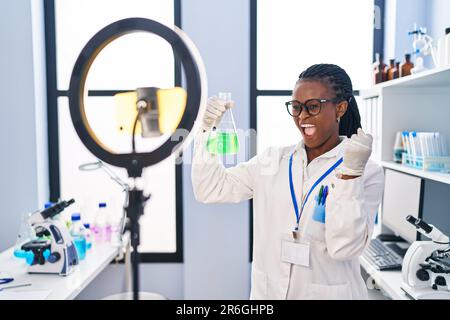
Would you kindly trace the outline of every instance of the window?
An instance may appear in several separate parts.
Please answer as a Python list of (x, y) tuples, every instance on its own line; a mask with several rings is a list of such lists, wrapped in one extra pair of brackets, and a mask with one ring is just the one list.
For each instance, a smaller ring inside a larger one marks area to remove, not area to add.
[[(50, 178), (51, 201), (73, 198), (77, 201), (68, 213), (79, 210), (83, 220), (92, 221), (99, 202), (106, 202), (113, 215), (119, 216), (123, 209), (125, 195), (119, 186), (115, 183), (101, 170), (85, 172), (78, 169), (79, 165), (97, 160), (86, 148), (78, 138), (70, 118), (68, 99), (69, 82), (74, 64), (84, 46), (94, 34), (107, 25), (122, 18), (141, 17), (152, 19), (167, 25), (180, 25), (180, 1), (154, 0), (45, 0), (46, 37), (47, 49), (48, 107)], [(86, 84), (89, 93), (85, 103), (87, 116), (97, 134), (107, 146), (117, 152), (131, 152), (131, 138), (127, 135), (122, 135), (117, 129), (114, 122), (115, 112), (113, 96), (118, 92), (131, 90), (144, 86), (172, 87), (182, 78), (170, 45), (164, 40), (149, 33), (135, 33), (121, 37), (106, 47), (93, 63)], [(182, 262), (182, 256), (182, 213), (181, 166), (175, 166), (175, 158), (171, 158), (154, 166), (144, 169), (142, 181), (144, 192), (152, 195), (146, 205), (144, 214), (141, 220), (141, 243), (139, 248), (143, 262)], [(126, 170), (109, 166), (124, 181), (128, 180)], [(137, 147), (145, 145), (145, 141), (137, 138)]]
[[(283, 100), (290, 99), (291, 93), (300, 72), (309, 66), (318, 63), (332, 63), (341, 66), (350, 74), (355, 90), (371, 86), (371, 69), (374, 44), (374, 0), (354, 0), (338, 1), (328, 0), (308, 1), (288, 0), (274, 1), (259, 1), (253, 9), (256, 16), (256, 32), (251, 35), (256, 38), (254, 53), (256, 57), (255, 83), (257, 116), (255, 125), (258, 129), (258, 151), (262, 151), (259, 147), (268, 147), (264, 133), (266, 126), (265, 120), (269, 119), (269, 114), (282, 116), (278, 109), (284, 109)], [(276, 145), (284, 145), (292, 142), (285, 139), (291, 132), (290, 125), (277, 127), (275, 136), (271, 132), (270, 141)], [(268, 99), (270, 96), (284, 96), (285, 99)]]
[[(347, 0), (343, 1), (329, 0), (308, 1), (304, 0), (269, 0), (263, 1), (251, 0), (251, 119), (250, 128), (257, 130), (256, 147), (255, 153), (264, 151), (268, 146), (284, 146), (296, 144), (301, 136), (285, 109), (284, 102), (291, 99), (292, 90), (300, 73), (311, 65), (319, 63), (331, 63), (339, 65), (347, 71), (352, 80), (355, 93), (360, 89), (371, 86), (371, 74), (374, 52), (383, 52), (383, 26), (384, 0)], [(250, 209), (251, 217), (253, 208), (251, 204)]]

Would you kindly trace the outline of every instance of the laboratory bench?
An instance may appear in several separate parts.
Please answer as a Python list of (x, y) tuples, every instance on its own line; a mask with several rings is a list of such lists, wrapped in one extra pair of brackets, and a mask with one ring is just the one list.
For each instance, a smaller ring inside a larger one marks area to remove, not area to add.
[(5, 299), (12, 296), (15, 299), (21, 299), (20, 293), (23, 293), (23, 299), (36, 299), (59, 300), (74, 299), (84, 289), (112, 262), (119, 252), (119, 248), (108, 243), (94, 243), (92, 247), (87, 253), (86, 258), (79, 263), (71, 274), (67, 276), (62, 276), (55, 274), (27, 274), (27, 266), (24, 260), (14, 257), (12, 248), (0, 253), (0, 279), (6, 276), (14, 278), (13, 281), (0, 287), (4, 287), (22, 284), (32, 284), (30, 286), (0, 291), (0, 300)]
[(362, 269), (375, 281), (376, 285), (382, 292), (386, 296), (390, 299), (395, 300), (410, 300), (410, 298), (401, 288), (402, 278), (402, 274), (401, 270), (387, 270), (381, 271), (377, 269), (367, 261), (362, 255), (359, 260)]
[[(71, 274), (67, 276), (60, 276), (56, 274), (27, 274), (27, 266), (23, 259), (19, 259), (13, 256), (14, 247), (0, 253), (0, 278), (6, 275), (14, 278), (13, 282), (3, 285), (4, 287), (17, 284), (31, 284), (31, 286), (21, 288), (6, 290), (3, 292), (25, 292), (24, 299), (35, 299), (60, 300), (75, 299), (115, 258), (119, 252), (119, 248), (113, 246), (107, 243), (95, 243), (92, 248), (88, 253), (85, 259), (80, 261)], [(379, 271), (361, 256), (360, 261), (361, 266), (368, 275), (371, 276), (381, 290), (392, 299), (397, 300), (408, 300), (409, 298), (400, 287), (402, 279), (401, 271)], [(2, 300), (2, 295), (0, 292), (0, 300)], [(26, 293), (36, 293), (30, 295)]]
[[(374, 297), (374, 299), (381, 299), (404, 300), (410, 300), (410, 298), (401, 288), (402, 278), (402, 274), (401, 270), (388, 270), (380, 271), (373, 265), (362, 255), (359, 258), (360, 265), (361, 267), (364, 280), (369, 276), (373, 279), (377, 286), (382, 292), (377, 292), (373, 289), (369, 289), (369, 298)], [(376, 224), (372, 235), (372, 239), (375, 239), (378, 235), (382, 233), (382, 228), (381, 224)], [(381, 297), (375, 297), (378, 295)]]

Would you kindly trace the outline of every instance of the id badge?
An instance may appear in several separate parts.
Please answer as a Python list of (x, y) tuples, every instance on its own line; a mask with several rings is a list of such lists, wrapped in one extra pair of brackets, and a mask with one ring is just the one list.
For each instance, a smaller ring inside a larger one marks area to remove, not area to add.
[(295, 242), (287, 240), (282, 240), (281, 257), (281, 261), (285, 262), (306, 267), (310, 266), (309, 260), (310, 254), (310, 244), (301, 242)]

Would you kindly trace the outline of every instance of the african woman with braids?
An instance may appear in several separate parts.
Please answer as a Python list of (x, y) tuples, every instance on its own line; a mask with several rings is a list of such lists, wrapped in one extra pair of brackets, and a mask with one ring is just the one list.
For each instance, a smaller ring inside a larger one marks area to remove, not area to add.
[(231, 168), (224, 168), (217, 155), (210, 154), (206, 149), (206, 142), (212, 126), (233, 103), (223, 101), (215, 97), (209, 98), (203, 122), (203, 129), (196, 138), (192, 171), (192, 182), (196, 199), (204, 203), (214, 203), (237, 202), (253, 198), (253, 255), (251, 293), (251, 299), (367, 299), (367, 289), (360, 273), (359, 257), (370, 241), (378, 208), (381, 201), (384, 179), (382, 169), (369, 159), (372, 149), (372, 137), (361, 130), (361, 121), (350, 78), (342, 68), (329, 64), (320, 64), (312, 66), (300, 74), (293, 91), (292, 100), (286, 103), (285, 107), (299, 131), (299, 142), (296, 146), (284, 147), (272, 147), (248, 161)]

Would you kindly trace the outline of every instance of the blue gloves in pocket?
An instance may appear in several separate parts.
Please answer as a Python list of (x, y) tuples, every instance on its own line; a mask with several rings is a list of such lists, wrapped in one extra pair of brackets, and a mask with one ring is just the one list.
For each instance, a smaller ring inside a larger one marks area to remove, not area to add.
[(325, 223), (325, 214), (326, 216), (325, 207), (325, 203), (318, 203), (318, 196), (316, 196), (315, 201), (316, 199), (313, 216), (313, 220), (320, 223)]
[(328, 195), (328, 186), (323, 187), (325, 186), (322, 185), (320, 190), (318, 194), (316, 195), (315, 200), (315, 206), (313, 216), (313, 220), (320, 223), (325, 223), (325, 215), (326, 217), (325, 209), (326, 199)]

